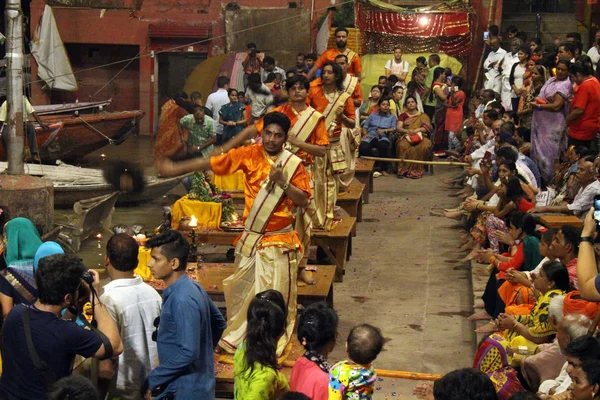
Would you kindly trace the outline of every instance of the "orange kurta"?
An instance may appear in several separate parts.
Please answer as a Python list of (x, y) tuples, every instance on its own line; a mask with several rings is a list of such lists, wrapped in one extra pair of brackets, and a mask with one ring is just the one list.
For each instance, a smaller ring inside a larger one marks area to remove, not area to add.
[[(307, 141), (309, 144), (325, 146), (330, 144), (328, 134), (322, 117), (309, 137)], [(298, 120), (298, 116), (292, 109), (290, 103), (276, 107), (268, 112), (280, 112), (288, 116), (291, 122), (291, 126), (294, 126)], [(300, 149), (299, 149), (296, 155), (302, 159), (307, 164), (313, 164), (313, 156)], [(264, 119), (262, 118), (254, 124), (260, 136), (264, 127)]]
[[(323, 113), (329, 104), (329, 101), (323, 92), (323, 88), (322, 84), (316, 86), (310, 87), (308, 95), (309, 100), (309, 104), (319, 112)], [(348, 97), (344, 105), (344, 114), (347, 118), (355, 120), (356, 114), (355, 107), (353, 102), (352, 97)], [(339, 137), (341, 134), (341, 123), (339, 123), (330, 137)]]
[[(362, 92), (360, 81), (356, 86), (351, 96), (352, 99), (355, 100), (362, 102), (362, 97), (363, 99)], [(321, 78), (317, 78), (310, 82), (310, 88), (322, 85), (322, 81)]]
[[(326, 62), (334, 62), (336, 56), (343, 53), (336, 48), (332, 48), (327, 50), (323, 53), (321, 55), (315, 63), (320, 70)], [(357, 53), (352, 59), (353, 60), (348, 60), (349, 63), (347, 72), (352, 75), (356, 75), (362, 73), (362, 67), (360, 62), (360, 58)]]
[[(211, 168), (216, 174), (223, 175), (232, 174), (239, 170), (243, 171), (245, 176), (244, 183), (245, 202), (244, 221), (247, 217), (264, 180), (268, 177), (271, 169), (271, 163), (268, 158), (268, 154), (264, 151), (262, 144), (255, 144), (230, 150), (228, 153), (210, 158)], [(271, 217), (266, 230), (267, 233), (280, 230), (292, 224), (294, 220), (292, 209), (295, 204), (286, 196)], [(299, 247), (300, 243), (296, 231), (288, 233), (264, 236), (261, 243), (261, 248), (270, 244), (284, 244), (290, 247)], [(308, 173), (301, 163), (290, 180), (290, 184), (298, 188), (311, 196)]]

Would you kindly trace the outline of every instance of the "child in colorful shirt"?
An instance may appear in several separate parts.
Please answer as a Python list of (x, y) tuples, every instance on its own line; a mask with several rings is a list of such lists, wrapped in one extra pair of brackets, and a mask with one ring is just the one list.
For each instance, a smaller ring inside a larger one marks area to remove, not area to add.
[(383, 337), (379, 329), (369, 324), (363, 324), (355, 327), (351, 330), (347, 340), (347, 350), (350, 360), (342, 361), (333, 366), (329, 374), (329, 400), (362, 400), (371, 399), (373, 395), (375, 381), (377, 377), (375, 371), (371, 365), (381, 351), (383, 346)]

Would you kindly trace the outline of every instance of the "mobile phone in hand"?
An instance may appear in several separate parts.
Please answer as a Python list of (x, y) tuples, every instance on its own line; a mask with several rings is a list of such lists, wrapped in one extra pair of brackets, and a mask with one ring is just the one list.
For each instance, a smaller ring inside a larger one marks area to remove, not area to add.
[(593, 207), (594, 205), (594, 219), (596, 223), (596, 230), (600, 232), (600, 195), (596, 195), (594, 198)]

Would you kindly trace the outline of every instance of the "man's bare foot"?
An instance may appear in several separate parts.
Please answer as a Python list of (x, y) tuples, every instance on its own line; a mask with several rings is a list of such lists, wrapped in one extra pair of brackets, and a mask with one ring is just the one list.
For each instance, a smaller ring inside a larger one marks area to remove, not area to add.
[(473, 248), (469, 254), (462, 259), (460, 260), (463, 262), (467, 262), (472, 260), (476, 258), (480, 250), (479, 246), (477, 246)]
[(493, 318), (485, 311), (483, 311), (474, 314), (468, 317), (467, 316), (467, 320), (472, 320), (470, 321), (479, 320), (489, 320)]
[(454, 180), (451, 178), (441, 178), (440, 181), (445, 184), (450, 185), (454, 185)]
[(473, 238), (469, 238), (466, 242), (456, 247), (459, 247), (460, 251), (472, 251), (473, 249), (476, 245), (476, 243)]
[(482, 326), (476, 329), (475, 330), (476, 333), (483, 334), (489, 334), (494, 333), (499, 331), (499, 329), (495, 321), (490, 321), (489, 323)]
[(480, 303), (478, 303), (474, 304), (473, 308), (476, 309), (484, 309), (484, 303), (482, 302)]
[(306, 283), (308, 285), (314, 285), (316, 282), (313, 277), (312, 271), (309, 271), (304, 268), (302, 268), (298, 275), (298, 279), (302, 282)]

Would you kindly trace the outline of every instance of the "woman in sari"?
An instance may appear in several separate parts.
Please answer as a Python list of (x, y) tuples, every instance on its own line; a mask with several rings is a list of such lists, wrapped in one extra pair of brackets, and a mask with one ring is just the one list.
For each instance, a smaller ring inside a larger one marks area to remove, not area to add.
[(222, 106), (219, 115), (219, 121), (223, 126), (223, 144), (243, 130), (247, 123), (247, 116), (244, 104), (238, 101), (238, 91), (235, 89), (229, 89), (228, 91), (229, 103)]
[(0, 303), (2, 307), (2, 312), (5, 317), (14, 305), (22, 303), (32, 304), (37, 297), (37, 293), (34, 276), (34, 258), (37, 251), (41, 244), (42, 244), (39, 233), (33, 223), (28, 218), (14, 218), (6, 223), (4, 229), (4, 242), (5, 246), (4, 257), (7, 265), (6, 269), (0, 271)]
[(478, 350), (475, 357), (474, 367), (487, 374), (494, 383), (500, 400), (508, 399), (516, 392), (524, 390), (518, 380), (516, 371), (511, 367), (515, 348), (525, 345), (529, 354), (533, 354), (538, 344), (550, 342), (556, 333), (550, 323), (548, 310), (551, 299), (558, 295), (565, 295), (569, 288), (569, 278), (567, 268), (558, 261), (549, 261), (543, 265), (539, 275), (534, 282), (535, 289), (539, 295), (529, 315), (515, 316), (504, 314), (500, 314), (497, 320), (498, 332), (491, 335), (483, 341)]
[(434, 152), (439, 151), (444, 151), (448, 149), (448, 135), (445, 128), (446, 110), (445, 103), (448, 99), (448, 90), (445, 83), (446, 79), (445, 70), (439, 67), (434, 70), (432, 86), (428, 95), (429, 100), (432, 101), (435, 97), (436, 101), (434, 119)]
[(177, 92), (172, 99), (168, 99), (161, 108), (161, 112), (159, 124), (157, 132), (154, 155), (155, 159), (161, 156), (171, 157), (176, 156), (183, 156), (185, 153), (185, 146), (183, 140), (180, 136), (177, 125), (179, 120), (189, 113), (185, 110), (187, 95), (185, 92)]
[(554, 164), (560, 154), (566, 150), (566, 116), (569, 112), (569, 99), (573, 93), (573, 88), (568, 73), (570, 61), (566, 59), (560, 59), (556, 66), (556, 76), (549, 79), (542, 88), (538, 97), (535, 102), (530, 103), (535, 109), (533, 113), (532, 122), (531, 142), (532, 146), (531, 151), (532, 157), (539, 167), (542, 178), (546, 184), (550, 182), (554, 176)]
[(427, 75), (427, 68), (417, 67), (413, 71), (411, 81), (408, 83), (402, 99), (401, 104), (405, 104), (407, 98), (412, 97), (416, 100), (417, 104), (417, 108), (420, 112), (424, 112), (422, 101), (429, 89), (425, 86), (424, 82)]
[(378, 85), (374, 85), (371, 89), (369, 97), (367, 100), (364, 100), (359, 109), (360, 120), (361, 126), (368, 117), (368, 116), (378, 111), (378, 105), (379, 101), (382, 97), (381, 89)]
[[(416, 97), (408, 96), (405, 101), (404, 106), (404, 112), (399, 116), (397, 129), (401, 136), (397, 144), (397, 151), (398, 157), (402, 159), (419, 160), (425, 161), (431, 159), (431, 152), (432, 144), (428, 136), (432, 130), (430, 119), (424, 112), (418, 110)], [(399, 162), (397, 174), (398, 178), (408, 177), (414, 179), (418, 179), (423, 176), (425, 169), (424, 165), (412, 163)]]
[[(469, 317), (473, 320), (477, 319), (494, 318), (505, 312), (505, 303), (502, 299), (509, 298), (512, 293), (505, 293), (504, 297), (500, 296), (500, 292), (510, 292), (510, 288), (506, 287), (501, 290), (506, 280), (506, 274), (507, 270), (520, 271), (530, 271), (536, 267), (542, 259), (539, 249), (539, 239), (535, 234), (535, 220), (531, 215), (521, 212), (514, 212), (511, 216), (508, 232), (496, 232), (497, 239), (508, 246), (509, 250), (502, 254), (489, 250), (481, 252), (478, 256), (479, 261), (490, 265), (492, 272), (482, 296), (485, 312)], [(488, 333), (497, 331), (497, 321), (493, 320), (489, 324), (476, 329), (477, 333)]]
[[(485, 200), (468, 199), (463, 205), (463, 209), (470, 212), (481, 211), (470, 231), (470, 235), (474, 241), (474, 247), (470, 254), (462, 260), (466, 262), (472, 260), (480, 249), (486, 248), (488, 243), (490, 248), (494, 251), (499, 251), (499, 243), (496, 233), (500, 231), (507, 232), (507, 225), (505, 220), (512, 211), (519, 211), (526, 212), (534, 206), (532, 201), (535, 197), (534, 190), (518, 172), (515, 163), (505, 161), (498, 166), (499, 182), (488, 195), (490, 199), (496, 194), (499, 201), (486, 204)], [(483, 163), (482, 167), (487, 171), (487, 164)]]
[(532, 66), (530, 73), (530, 83), (524, 86), (520, 95), (519, 105), (518, 107), (517, 114), (520, 118), (520, 125), (531, 129), (532, 118), (534, 107), (531, 105), (540, 94), (540, 92), (546, 81), (546, 68), (540, 65)]

